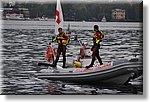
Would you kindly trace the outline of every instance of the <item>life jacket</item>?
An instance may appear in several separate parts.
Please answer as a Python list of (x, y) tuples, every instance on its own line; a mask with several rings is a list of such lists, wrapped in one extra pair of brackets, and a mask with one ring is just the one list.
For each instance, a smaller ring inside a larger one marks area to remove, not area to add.
[(68, 44), (69, 38), (65, 33), (61, 33), (63, 34), (58, 34), (57, 37), (56, 37), (52, 40), (55, 41), (60, 45), (64, 45)]
[(99, 31), (96, 31), (96, 32), (93, 37), (93, 42), (97, 44), (100, 44), (100, 42), (104, 37), (104, 36), (103, 32)]
[(49, 46), (46, 52), (46, 59), (49, 63), (51, 61), (54, 56), (55, 53), (54, 52), (53, 48), (50, 46)]

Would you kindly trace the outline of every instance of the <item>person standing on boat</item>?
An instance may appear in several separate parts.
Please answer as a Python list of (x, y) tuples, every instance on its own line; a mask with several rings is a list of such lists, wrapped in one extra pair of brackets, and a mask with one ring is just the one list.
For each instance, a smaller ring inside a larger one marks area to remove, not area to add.
[(104, 37), (104, 34), (100, 31), (99, 30), (99, 26), (98, 25), (94, 25), (94, 29), (95, 33), (93, 37), (93, 45), (91, 49), (92, 52), (93, 50), (92, 56), (92, 60), (90, 65), (85, 67), (88, 68), (93, 67), (96, 57), (97, 57), (98, 60), (101, 66), (103, 64), (101, 59), (99, 55), (100, 43)]
[(61, 53), (62, 51), (63, 59), (63, 66), (61, 67), (66, 68), (65, 64), (66, 62), (66, 49), (67, 43), (69, 39), (67, 35), (62, 31), (62, 28), (58, 28), (58, 30), (59, 34), (52, 40), (54, 42), (55, 40), (58, 44), (58, 47), (57, 52), (56, 59), (52, 65), (52, 67), (56, 67), (58, 61)]

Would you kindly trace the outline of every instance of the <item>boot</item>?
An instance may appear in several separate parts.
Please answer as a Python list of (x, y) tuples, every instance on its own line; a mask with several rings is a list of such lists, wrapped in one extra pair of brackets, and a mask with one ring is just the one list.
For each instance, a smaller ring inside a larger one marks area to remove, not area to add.
[(62, 68), (67, 68), (67, 65), (66, 67), (65, 62), (63, 62), (63, 64)]
[(56, 67), (56, 64), (52, 64), (51, 67)]
[(100, 64), (101, 65), (103, 65), (102, 61)]
[(91, 63), (89, 66), (86, 66), (87, 69), (91, 67), (93, 67), (95, 59), (95, 55), (94, 57), (93, 55)]
[(100, 65), (103, 65), (101, 58), (100, 59), (99, 61)]
[(93, 67), (93, 65), (88, 65), (90, 66), (86, 66), (87, 69), (91, 67)]
[(67, 68), (67, 66), (62, 66), (62, 68)]

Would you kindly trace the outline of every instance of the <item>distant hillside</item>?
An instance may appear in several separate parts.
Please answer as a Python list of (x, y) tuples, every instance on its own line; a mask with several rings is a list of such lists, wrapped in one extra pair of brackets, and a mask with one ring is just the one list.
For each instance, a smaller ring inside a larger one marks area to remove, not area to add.
[[(108, 22), (109, 21), (113, 21), (112, 18), (111, 14), (113, 9), (124, 9), (126, 12), (126, 17), (125, 21), (129, 21), (142, 22), (143, 20), (143, 3), (137, 4), (98, 4), (94, 3), (88, 4), (89, 3), (85, 4), (81, 3), (80, 5), (79, 3), (73, 4), (69, 4), (63, 3), (62, 6), (63, 11), (64, 15), (64, 20), (69, 21), (101, 21), (102, 17), (105, 16)], [(55, 12), (56, 4), (52, 3), (53, 4), (45, 4), (27, 3), (16, 3), (14, 7), (16, 8), (18, 7), (27, 8), (29, 9), (30, 17), (31, 18), (42, 17), (44, 15), (45, 17), (54, 18), (55, 18)], [(9, 6), (4, 6), (4, 8), (7, 8)]]

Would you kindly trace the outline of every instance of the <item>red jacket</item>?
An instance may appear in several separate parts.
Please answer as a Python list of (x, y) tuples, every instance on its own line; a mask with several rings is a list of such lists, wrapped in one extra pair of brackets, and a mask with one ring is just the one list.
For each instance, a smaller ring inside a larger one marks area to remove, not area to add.
[(93, 42), (98, 44), (100, 41), (101, 40), (104, 38), (104, 34), (100, 31), (96, 31), (96, 32), (93, 37)]

